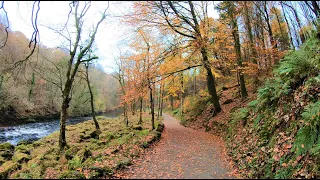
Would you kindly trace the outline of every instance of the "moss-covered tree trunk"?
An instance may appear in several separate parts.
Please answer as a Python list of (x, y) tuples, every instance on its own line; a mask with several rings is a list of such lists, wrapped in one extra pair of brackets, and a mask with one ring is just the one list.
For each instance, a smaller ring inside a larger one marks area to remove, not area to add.
[(71, 92), (72, 80), (70, 79), (69, 78), (66, 82), (64, 91), (63, 92), (63, 98), (61, 110), (60, 115), (60, 126), (59, 143), (59, 147), (61, 151), (62, 151), (67, 144), (66, 141), (66, 137), (65, 132), (66, 128), (67, 110), (69, 106), (69, 101), (70, 103), (71, 98), (69, 98), (70, 90)]
[(85, 65), (86, 71), (86, 80), (88, 87), (90, 95), (90, 100), (91, 110), (93, 118), (94, 123), (96, 128), (96, 130), (100, 130), (100, 127), (96, 118), (95, 110), (94, 105), (94, 98), (90, 83), (89, 77), (89, 73), (88, 71), (89, 65), (87, 65), (89, 64)]

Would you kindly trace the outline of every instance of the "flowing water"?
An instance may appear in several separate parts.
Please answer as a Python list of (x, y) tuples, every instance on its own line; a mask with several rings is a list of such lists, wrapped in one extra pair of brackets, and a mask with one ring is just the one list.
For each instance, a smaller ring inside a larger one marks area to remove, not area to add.
[[(0, 127), (0, 143), (9, 142), (14, 145), (16, 145), (19, 141), (24, 140), (32, 141), (37, 140), (50, 134), (54, 132), (55, 131), (59, 130), (59, 119), (54, 119), (56, 120), (53, 120), (42, 122), (31, 123), (13, 126), (4, 127)], [(92, 117), (78, 117), (74, 118), (69, 118), (66, 123), (67, 125), (71, 125), (86, 121), (92, 119)], [(119, 115), (116, 113), (110, 113), (106, 114), (102, 114), (102, 116), (109, 117), (111, 118)]]

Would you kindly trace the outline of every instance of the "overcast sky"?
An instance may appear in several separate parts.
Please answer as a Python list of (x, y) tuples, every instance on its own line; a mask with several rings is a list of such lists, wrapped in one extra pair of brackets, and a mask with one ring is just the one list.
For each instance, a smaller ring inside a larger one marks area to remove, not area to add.
[[(105, 71), (110, 72), (113, 70), (106, 66), (113, 66), (114, 64), (113, 55), (118, 55), (116, 54), (111, 55), (118, 50), (117, 43), (129, 36), (128, 28), (124, 27), (115, 16), (121, 15), (121, 14), (126, 12), (130, 7), (130, 2), (119, 2), (111, 1), (109, 4), (109, 9), (107, 12), (109, 15), (106, 20), (99, 28), (96, 38), (96, 43), (98, 50), (99, 62), (105, 69)], [(67, 15), (70, 9), (67, 1), (41, 1), (38, 20), (41, 44), (42, 44), (48, 47), (54, 47), (61, 46), (61, 38), (59, 39), (57, 34), (45, 27), (49, 25), (55, 25), (65, 23), (67, 19)], [(10, 28), (14, 31), (20, 31), (30, 39), (33, 32), (31, 21), (31, 17), (33, 1), (28, 1), (24, 2), (20, 1), (5, 1), (4, 6), (8, 14), (10, 24)], [(90, 9), (88, 12), (87, 20), (88, 24), (96, 22), (101, 17), (100, 13), (109, 3), (105, 1), (93, 1)], [(213, 6), (209, 10), (209, 16), (218, 17), (217, 13), (213, 11)]]

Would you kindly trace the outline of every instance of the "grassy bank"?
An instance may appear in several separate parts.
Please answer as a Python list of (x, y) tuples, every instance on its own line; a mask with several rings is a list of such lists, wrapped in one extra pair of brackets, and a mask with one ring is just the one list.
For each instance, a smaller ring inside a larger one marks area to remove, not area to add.
[(160, 121), (156, 121), (156, 130), (151, 131), (151, 117), (148, 115), (144, 115), (142, 126), (137, 126), (138, 116), (132, 116), (130, 119), (129, 127), (125, 127), (124, 123), (122, 118), (114, 118), (112, 119), (100, 117), (98, 119), (102, 133), (99, 135), (94, 134), (95, 128), (93, 121), (88, 121), (74, 125), (67, 126), (66, 132), (68, 147), (65, 152), (61, 153), (58, 148), (58, 140), (59, 132), (56, 132), (42, 139), (29, 144), (22, 142), (15, 147), (8, 143), (0, 144), (0, 178), (52, 178), (89, 178), (110, 177), (118, 170), (131, 164), (132, 160), (138, 157), (143, 150), (160, 137), (163, 125)]

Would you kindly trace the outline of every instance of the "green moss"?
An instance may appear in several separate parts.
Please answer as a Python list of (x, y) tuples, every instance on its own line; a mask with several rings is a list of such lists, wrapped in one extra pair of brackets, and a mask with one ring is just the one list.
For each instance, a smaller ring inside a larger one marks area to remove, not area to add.
[(1, 144), (0, 145), (0, 150), (14, 150), (14, 146), (9, 143), (10, 142), (6, 142)]
[[(80, 123), (76, 125), (68, 126), (67, 137), (68, 146), (65, 152), (60, 152), (58, 146), (59, 132), (52, 133), (48, 136), (41, 139), (30, 144), (26, 142), (21, 142), (16, 148), (14, 159), (15, 162), (22, 162), (20, 171), (18, 169), (7, 171), (6, 176), (13, 178), (43, 178), (51, 171), (47, 171), (49, 167), (54, 171), (55, 177), (68, 178), (80, 178), (84, 176), (73, 173), (76, 168), (84, 168), (89, 170), (88, 174), (90, 178), (103, 177), (107, 174), (113, 174), (116, 167), (119, 168), (127, 166), (131, 164), (130, 161), (123, 159), (118, 162), (111, 165), (107, 163), (111, 161), (117, 162), (119, 158), (124, 156), (129, 157), (137, 157), (142, 150), (134, 145), (134, 142), (141, 144), (144, 140), (145, 142), (148, 135), (153, 136), (153, 140), (161, 133), (154, 131), (148, 132), (151, 127), (150, 118), (148, 117), (144, 119), (145, 121), (142, 126), (143, 130), (141, 131), (132, 129), (132, 126), (138, 122), (138, 116), (132, 118), (128, 128), (124, 126), (122, 119), (111, 119), (103, 120), (100, 125), (102, 132), (97, 139), (91, 138), (90, 133), (95, 129), (93, 123), (91, 122)], [(10, 160), (14, 150), (10, 151), (5, 149), (6, 147), (10, 149), (14, 147), (7, 143), (2, 147), (6, 150), (0, 150), (0, 152), (6, 152)], [(85, 140), (79, 143), (79, 138), (81, 135), (88, 136), (88, 140)], [(96, 169), (91, 169), (98, 163), (103, 166)], [(156, 128), (160, 128), (161, 126), (157, 119), (156, 122)], [(7, 160), (1, 156), (3, 163)], [(129, 150), (134, 148), (134, 154)], [(111, 149), (111, 151), (107, 153), (106, 149)], [(27, 157), (31, 159), (29, 160), (23, 159)], [(67, 169), (70, 171), (63, 171)]]
[(115, 137), (114, 133), (110, 132), (104, 132), (100, 134), (99, 137), (100, 140), (105, 140), (103, 141), (108, 142), (115, 138)]
[(10, 160), (13, 155), (14, 154), (12, 150), (11, 150), (4, 149), (0, 150), (0, 157), (6, 160)]
[(29, 154), (31, 153), (29, 152), (33, 149), (33, 145), (31, 144), (28, 145), (22, 144), (18, 146), (16, 146), (15, 151), (15, 152), (19, 152)]
[(19, 173), (16, 178), (23, 179), (34, 179), (31, 173), (25, 172), (23, 173)]
[(21, 163), (26, 162), (30, 160), (30, 155), (23, 153), (18, 152), (17, 154), (16, 152), (12, 158), (13, 162), (16, 162)]
[(148, 135), (150, 131), (148, 129), (144, 129), (146, 130), (139, 131), (136, 133), (140, 136), (144, 136)]
[(3, 179), (7, 179), (9, 173), (12, 171), (16, 170), (22, 166), (19, 163), (11, 161), (8, 161), (6, 162), (1, 166), (0, 171), (0, 178)]
[(76, 155), (77, 156), (72, 157), (74, 158), (68, 161), (68, 169), (70, 170), (74, 170), (80, 167), (82, 167), (81, 159), (80, 157)]
[(67, 171), (69, 170), (65, 171), (59, 176), (59, 179), (71, 179), (69, 178), (74, 179), (86, 179), (84, 175), (81, 173), (77, 171)]
[(130, 158), (124, 158), (118, 162), (115, 168), (118, 169), (120, 169), (128, 166), (132, 164), (132, 162)]
[(76, 155), (80, 158), (81, 163), (85, 161), (86, 159), (92, 155), (92, 153), (89, 149), (85, 148), (83, 149), (82, 149), (79, 151), (78, 151)]
[(66, 159), (69, 160), (73, 158), (80, 149), (81, 148), (77, 146), (73, 146), (67, 150), (64, 154)]

